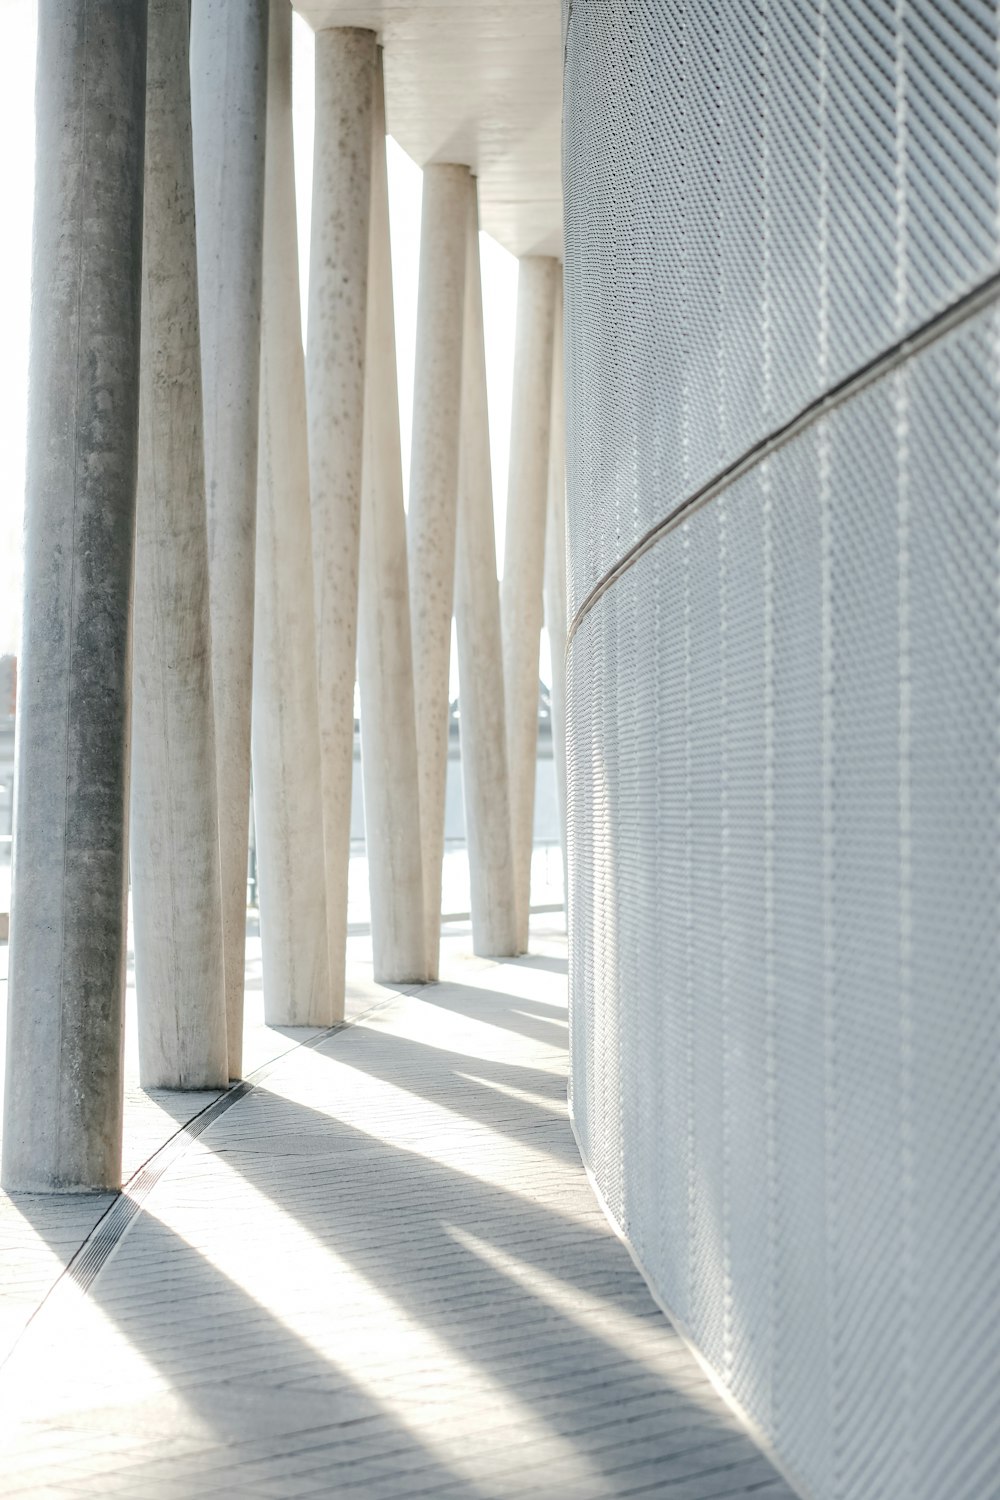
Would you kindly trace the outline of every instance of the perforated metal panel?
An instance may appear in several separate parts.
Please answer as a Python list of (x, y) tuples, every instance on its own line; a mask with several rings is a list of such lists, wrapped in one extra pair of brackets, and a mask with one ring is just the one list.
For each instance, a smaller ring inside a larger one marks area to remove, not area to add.
[(1000, 1495), (1000, 754), (1000, 319), (992, 279), (1000, 267), (997, 7), (976, 2), (572, 0), (565, 13), (566, 300), (571, 643), (568, 660), (572, 1102), (580, 1143), (602, 1193), (657, 1290), (805, 1494), (831, 1500), (986, 1500)]
[(998, 8), (977, 0), (742, 0), (738, 6), (723, 0), (574, 0), (568, 11), (564, 140), (570, 369), (581, 400), (600, 392), (604, 424), (580, 414), (569, 458), (578, 522), (571, 540), (571, 614), (610, 564), (686, 495), (801, 407), (998, 268)]

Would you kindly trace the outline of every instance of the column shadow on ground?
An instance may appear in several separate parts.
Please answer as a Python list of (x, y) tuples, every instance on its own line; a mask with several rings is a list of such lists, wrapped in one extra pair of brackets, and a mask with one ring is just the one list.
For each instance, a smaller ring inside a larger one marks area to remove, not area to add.
[[(648, 1494), (788, 1496), (788, 1492), (723, 1409), (602, 1220), (580, 1170), (561, 1099), (562, 1079), (540, 1067), (471, 1057), (360, 1026), (309, 1053), (313, 1069), (335, 1062), (393, 1087), (393, 1099), (435, 1102), (480, 1130), (459, 1140), (458, 1167), (432, 1158), (441, 1140), (404, 1146), (379, 1136), (376, 1110), (369, 1131), (338, 1117), (333, 1074), (328, 1110), (259, 1086), (218, 1119), (201, 1139), (215, 1151), (183, 1185), (181, 1198), (208, 1191), (221, 1166), (232, 1169), (234, 1214), (245, 1182), (247, 1199), (272, 1209), (229, 1224), (231, 1235), (273, 1235), (274, 1278), (295, 1275), (291, 1256), (302, 1232), (329, 1257), (330, 1287), (316, 1287), (316, 1325), (333, 1316), (335, 1359), (293, 1332), (262, 1297), (253, 1297), (210, 1260), (209, 1238), (197, 1249), (155, 1217), (156, 1193), (91, 1289), (91, 1297), (191, 1413), (192, 1429), (208, 1428), (202, 1446), (169, 1452), (178, 1422), (175, 1406), (143, 1412), (145, 1429), (164, 1438), (106, 1489), (107, 1494), (175, 1495), (183, 1472), (197, 1473), (199, 1489), (214, 1472), (235, 1492), (286, 1470), (299, 1476), (281, 1494), (433, 1495), (485, 1500), (521, 1492), (568, 1500)], [(489, 1401), (471, 1405), (466, 1429), (447, 1430), (478, 1370), (494, 1400), (531, 1414), (536, 1436), (504, 1428), (501, 1488), (469, 1474), (469, 1448), (493, 1440)], [(525, 1035), (517, 997), (450, 985), (446, 1007)], [(491, 1133), (502, 1165), (504, 1141), (545, 1157), (521, 1192), (489, 1179)], [(450, 1388), (452, 1410), (441, 1409), (441, 1437), (430, 1446), (399, 1418), (400, 1400), (434, 1404)], [(393, 1352), (399, 1331), (426, 1330), (441, 1367), (406, 1367)], [(591, 1482), (562, 1490), (548, 1444), (579, 1456)], [(382, 1311), (380, 1326), (353, 1327), (355, 1309), (370, 1296)], [(338, 1275), (356, 1300), (329, 1308)], [(352, 1375), (351, 1340), (361, 1337), (353, 1363), (369, 1371), (363, 1383)], [(551, 1047), (554, 1025), (544, 1023), (531, 1039)], [(529, 1102), (502, 1092), (508, 1087), (537, 1096)], [(128, 1408), (107, 1414), (108, 1426), (128, 1417)], [(87, 1378), (87, 1350), (79, 1351), (81, 1381)], [(485, 1081), (470, 1093), (466, 1072)]]
[(485, 1005), (489, 1004), (488, 1019), (490, 1025), (519, 1034), (525, 1038), (565, 1052), (567, 1038), (567, 1023), (564, 1010), (541, 1010), (541, 1003), (482, 988), (449, 981), (439, 986), (430, 986), (421, 991), (420, 998), (424, 1003), (474, 1019), (486, 1019)]

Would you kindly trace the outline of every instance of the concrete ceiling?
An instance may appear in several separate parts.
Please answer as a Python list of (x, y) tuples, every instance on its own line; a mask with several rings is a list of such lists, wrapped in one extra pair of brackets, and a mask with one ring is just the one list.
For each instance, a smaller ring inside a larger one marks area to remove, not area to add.
[(377, 30), (384, 47), (388, 131), (421, 166), (433, 161), (467, 164), (479, 178), (481, 225), (513, 254), (562, 254), (562, 199), (560, 169), (561, 97), (561, 0), (293, 0), (296, 9), (315, 27), (356, 26)]

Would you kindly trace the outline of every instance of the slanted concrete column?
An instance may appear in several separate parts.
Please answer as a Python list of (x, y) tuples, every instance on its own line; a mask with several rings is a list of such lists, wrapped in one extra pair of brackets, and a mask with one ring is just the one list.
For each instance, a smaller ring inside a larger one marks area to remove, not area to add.
[(191, 0), (191, 78), (211, 591), (211, 611), (229, 1062), (230, 1077), (241, 1077), (250, 775), (250, 754), (259, 380), (261, 272), (267, 60), (268, 0)]
[(437, 978), (440, 937), (441, 892), (448, 743), (449, 676), (455, 560), (458, 468), (461, 409), (463, 323), (469, 182), (468, 167), (434, 163), (424, 170), (408, 522), (409, 571), (411, 605), (427, 959), (429, 977)]
[(292, 12), (287, 0), (270, 0), (270, 19), (263, 272), (252, 733), (253, 779), (265, 1018), (270, 1024), (326, 1026), (333, 1020), (327, 946), (325, 877), (316, 670), (306, 397), (300, 309), (292, 128)]
[(17, 727), (18, 750), (2, 1180), (9, 1192), (116, 1188), (121, 1174), (123, 1001), (125, 985), (131, 602), (137, 459), (146, 40), (146, 0), (123, 0), (102, 6), (98, 26), (92, 0), (48, 0), (39, 7), (36, 109), (37, 118), (25, 536), (25, 597)]
[(384, 94), (380, 50), (377, 67), (373, 110), (372, 179), (359, 602), (358, 665), (366, 838), (372, 920), (374, 977), (383, 982), (419, 981), (426, 978), (423, 890), (405, 515), (403, 504), (385, 138)]
[(149, 0), (139, 461), (135, 562), (131, 822), (131, 861), (141, 1083), (148, 1087), (203, 1088), (226, 1086), (228, 1073), (211, 642), (190, 98), (188, 0)]
[(371, 163), (371, 117), (376, 51), (375, 34), (365, 29), (333, 28), (317, 31), (315, 39), (315, 141), (308, 318), (307, 379), (311, 494), (330, 981), (335, 1018), (342, 1018), (344, 1001), (359, 565)]
[(455, 596), (459, 667), (462, 773), (470, 878), (474, 952), (486, 956), (509, 956), (518, 952), (506, 745), (501, 625), (496, 563), (476, 182), (470, 177), (468, 184), (468, 219)]
[(567, 627), (564, 366), (563, 341), (563, 291), (561, 274), (556, 287), (549, 456), (548, 507), (546, 528), (544, 592), (544, 613), (551, 654), (551, 724), (564, 880), (564, 902), (567, 898), (566, 819), (567, 780), (565, 734), (565, 658)]
[(501, 595), (504, 651), (505, 700), (517, 909), (517, 938), (520, 952), (527, 950), (537, 744), (539, 640), (543, 614), (543, 576), (548, 475), (554, 309), (559, 263), (549, 257), (524, 257), (520, 262), (519, 274), (504, 571)]

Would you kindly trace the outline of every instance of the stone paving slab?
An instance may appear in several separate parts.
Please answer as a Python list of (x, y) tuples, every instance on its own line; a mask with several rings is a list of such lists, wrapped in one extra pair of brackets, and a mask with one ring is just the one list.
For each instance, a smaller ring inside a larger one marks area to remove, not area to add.
[(0, 1496), (126, 1496), (133, 1500), (232, 1496), (572, 1500), (664, 1495), (672, 1500), (789, 1499), (791, 1493), (753, 1446), (661, 1313), (594, 1200), (576, 1153), (565, 1108), (566, 1030), (563, 942), (538, 935), (532, 957), (500, 965), (448, 953), (444, 983), (393, 1000), (316, 1048), (294, 1050), (168, 1165), (86, 1296), (67, 1278), (24, 1335), (0, 1376)]
[[(24, 1195), (12, 1198), (0, 1190), (0, 1364), (76, 1252), (113, 1201), (113, 1195), (88, 1193), (58, 1196)], [(125, 1026), (125, 1085), (123, 1131), (123, 1181), (127, 1183), (166, 1142), (219, 1096), (221, 1091), (144, 1090), (139, 1085), (138, 1046), (133, 961), (129, 952)], [(248, 918), (244, 1055), (247, 1074), (265, 1066), (284, 1053), (321, 1034), (317, 1028), (270, 1027), (264, 1022), (259, 930), (255, 916)], [(348, 942), (351, 976), (345, 999), (345, 1015), (351, 1020), (394, 992), (376, 984), (372, 974), (370, 941), (363, 938)], [(7, 945), (0, 945), (0, 1131), (2, 1126)]]

